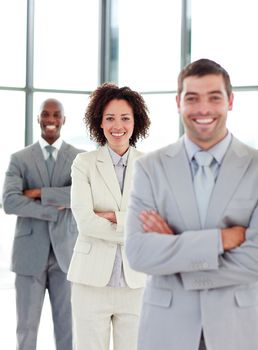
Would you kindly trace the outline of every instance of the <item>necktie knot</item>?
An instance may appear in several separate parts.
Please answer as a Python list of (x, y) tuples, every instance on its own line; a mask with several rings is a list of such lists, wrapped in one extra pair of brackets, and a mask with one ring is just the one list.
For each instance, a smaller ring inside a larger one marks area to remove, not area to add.
[(124, 167), (123, 158), (121, 157), (117, 164), (119, 166)]
[(54, 149), (55, 151), (55, 147), (54, 147), (50, 145), (46, 146), (45, 147), (45, 148), (47, 151), (49, 155), (49, 156), (53, 155)]
[(209, 153), (204, 151), (200, 151), (196, 153), (194, 157), (196, 161), (199, 166), (209, 167), (211, 165), (213, 158), (213, 156)]

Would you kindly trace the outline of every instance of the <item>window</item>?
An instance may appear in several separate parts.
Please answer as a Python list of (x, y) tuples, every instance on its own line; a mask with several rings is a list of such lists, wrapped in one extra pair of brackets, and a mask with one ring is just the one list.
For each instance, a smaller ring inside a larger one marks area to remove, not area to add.
[(175, 98), (175, 94), (164, 93), (162, 94), (147, 94), (143, 95), (150, 112), (151, 124), (149, 132), (149, 137), (140, 142), (138, 142), (137, 147), (142, 151), (146, 152), (154, 150), (165, 146), (177, 140), (179, 135), (179, 118), (178, 116)]
[[(256, 34), (258, 30), (257, 13), (258, 6), (256, 0), (237, 1), (233, 0), (159, 0), (0, 0), (0, 40), (1, 46), (0, 69), (0, 93), (2, 126), (0, 132), (1, 159), (0, 186), (1, 190), (10, 154), (37, 140), (40, 134), (37, 116), (40, 105), (44, 100), (51, 97), (59, 99), (63, 103), (67, 119), (62, 131), (62, 137), (77, 147), (91, 151), (96, 145), (90, 141), (82, 120), (87, 106), (89, 93), (108, 77), (120, 86), (126, 85), (135, 90), (141, 92), (149, 108), (152, 123), (148, 138), (138, 143), (139, 150), (146, 152), (162, 147), (177, 140), (179, 136), (179, 119), (175, 99), (178, 74), (182, 65), (202, 57), (210, 58), (222, 64), (229, 71), (234, 89), (235, 99), (233, 109), (228, 118), (228, 126), (235, 136), (252, 146), (258, 147), (258, 141), (256, 129), (256, 103), (258, 96), (258, 47), (256, 43)], [(2, 233), (0, 241), (0, 288), (12, 285), (14, 276), (9, 272), (10, 255), (14, 229), (15, 216), (6, 216), (0, 207), (0, 228)], [(14, 339), (6, 331), (5, 335), (12, 344), (1, 344), (3, 348), (14, 348)], [(182, 39), (191, 33), (191, 43)], [(181, 17), (187, 18), (187, 23), (181, 22)], [(13, 307), (12, 328), (15, 316)], [(45, 344), (39, 344), (39, 348), (45, 348)], [(29, 33), (34, 40), (28, 41)], [(5, 319), (2, 327), (8, 326)]]
[(179, 120), (176, 108), (174, 93), (177, 86), (177, 78), (180, 68), (181, 30), (181, 2), (177, 1), (163, 0), (162, 3), (152, 0), (132, 1), (119, 0), (118, 7), (118, 17), (119, 39), (118, 44), (119, 50), (118, 59), (118, 81), (120, 86), (126, 85), (135, 90), (142, 92), (150, 111), (150, 115), (152, 123), (148, 138), (140, 143), (137, 145), (146, 152), (166, 145), (176, 140), (179, 135)]
[(255, 148), (258, 148), (257, 128), (254, 126), (257, 125), (258, 115), (257, 109), (258, 91), (238, 91), (234, 93), (234, 99), (233, 110), (229, 113), (228, 118), (228, 127), (231, 132), (238, 138), (242, 141)]
[(258, 85), (258, 48), (256, 44), (258, 27), (257, 18), (257, 14), (258, 6), (257, 1), (253, 0), (240, 1), (228, 0), (227, 1), (219, 0), (215, 2), (211, 0), (196, 0), (192, 2), (192, 61), (201, 57), (211, 58), (227, 69), (232, 79), (233, 86), (250, 85)]
[(25, 72), (26, 50), (26, 0), (0, 0), (0, 39), (1, 47), (0, 70), (0, 86), (6, 86), (10, 87), (12, 86), (25, 87)]
[(71, 1), (55, 0), (47, 0), (41, 1), (35, 0), (35, 28), (34, 79), (36, 88), (45, 89), (91, 90), (96, 88), (98, 80), (98, 64), (99, 54), (98, 50), (99, 36), (99, 10), (98, 1), (94, 0), (75, 0)]
[[(0, 183), (3, 184), (4, 174), (3, 169), (6, 169), (10, 158), (10, 154), (24, 147), (25, 131), (25, 95), (23, 92), (13, 91), (6, 91), (0, 90), (1, 112), (2, 126), (0, 129), (0, 138), (1, 158), (1, 167), (2, 171), (0, 174)], [(2, 185), (0, 190), (2, 192)]]
[(129, 0), (120, 0), (118, 5), (119, 33), (119, 84), (128, 86), (136, 90), (143, 91), (153, 91), (176, 90), (177, 78), (180, 68), (181, 20), (181, 1), (162, 0), (162, 7), (161, 2), (150, 0)]
[[(25, 103), (25, 96), (23, 92), (11, 91), (0, 91), (0, 95), (2, 120), (2, 126), (0, 129), (0, 140), (1, 156), (0, 167), (1, 171), (0, 176), (0, 181), (1, 185), (0, 190), (0, 197), (2, 203), (2, 190), (5, 173), (8, 165), (11, 153), (15, 152), (24, 147), (24, 139), (25, 131), (24, 127), (25, 111), (24, 107)], [(14, 233), (15, 216), (10, 216), (4, 215), (3, 210), (0, 208), (0, 225), (2, 234), (0, 241), (0, 285), (9, 286), (13, 283), (13, 277), (9, 271), (12, 241)]]
[(256, 124), (256, 105), (258, 90), (258, 48), (256, 44), (258, 27), (257, 18), (257, 12), (258, 6), (257, 1), (253, 0), (239, 1), (229, 0), (227, 1), (219, 0), (215, 2), (211, 0), (196, 0), (192, 2), (192, 49), (191, 56), (192, 60), (198, 59), (202, 57), (213, 59), (222, 65), (229, 73), (233, 87), (237, 87), (235, 93), (235, 97), (233, 109), (228, 118), (228, 126), (235, 136), (252, 146), (258, 147), (256, 131), (252, 126)]

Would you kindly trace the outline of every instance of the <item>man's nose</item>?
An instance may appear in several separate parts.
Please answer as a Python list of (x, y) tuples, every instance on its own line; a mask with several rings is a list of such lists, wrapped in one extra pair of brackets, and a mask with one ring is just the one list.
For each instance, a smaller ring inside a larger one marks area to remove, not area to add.
[(47, 116), (47, 121), (50, 123), (54, 123), (55, 121), (54, 115), (50, 114)]
[(211, 111), (209, 102), (207, 101), (201, 101), (199, 107), (199, 111), (200, 109), (201, 114), (206, 115), (210, 114)]

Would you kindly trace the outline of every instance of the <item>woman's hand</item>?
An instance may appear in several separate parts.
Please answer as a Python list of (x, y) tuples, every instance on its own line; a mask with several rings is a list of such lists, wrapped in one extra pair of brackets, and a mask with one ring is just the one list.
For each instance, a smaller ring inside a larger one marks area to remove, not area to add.
[(117, 223), (115, 212), (95, 212), (96, 216), (97, 214), (98, 216), (106, 219), (113, 223)]

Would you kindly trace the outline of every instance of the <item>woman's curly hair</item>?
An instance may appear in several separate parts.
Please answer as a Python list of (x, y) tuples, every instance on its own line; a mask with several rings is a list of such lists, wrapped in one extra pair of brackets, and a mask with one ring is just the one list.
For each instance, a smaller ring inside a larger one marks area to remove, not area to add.
[(109, 102), (115, 99), (127, 101), (133, 110), (134, 116), (134, 130), (129, 142), (130, 146), (135, 146), (138, 140), (147, 137), (150, 124), (150, 120), (148, 114), (148, 109), (144, 100), (138, 92), (132, 90), (128, 87), (122, 87), (120, 88), (116, 85), (112, 83), (104, 83), (91, 93), (89, 97), (90, 101), (88, 105), (83, 119), (89, 131), (91, 139), (101, 146), (105, 145), (107, 141), (104, 135), (103, 130), (101, 127), (104, 109)]

